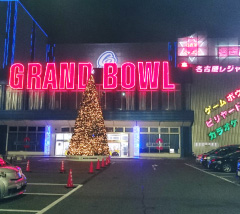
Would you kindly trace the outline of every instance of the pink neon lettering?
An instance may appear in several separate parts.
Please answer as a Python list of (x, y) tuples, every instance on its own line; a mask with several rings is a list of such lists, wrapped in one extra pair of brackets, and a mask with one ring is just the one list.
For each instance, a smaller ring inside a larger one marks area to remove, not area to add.
[(138, 62), (139, 81), (139, 85), (141, 90), (145, 89), (145, 91), (148, 87), (148, 81), (150, 81), (150, 89), (154, 90), (157, 89), (158, 89), (159, 75), (159, 70), (160, 62), (154, 62), (154, 67), (152, 72), (152, 63), (150, 62), (146, 62), (145, 68), (144, 70), (144, 66), (143, 62)]
[[(41, 89), (41, 79), (42, 69), (42, 65), (39, 63), (28, 63), (28, 67), (27, 82), (27, 89)], [(33, 81), (35, 81), (35, 84), (33, 88), (33, 85)]]
[(57, 85), (56, 68), (55, 63), (47, 63), (46, 68), (45, 75), (43, 83), (42, 89), (48, 89), (50, 84), (52, 89), (58, 89)]
[(136, 77), (135, 69), (135, 65), (132, 63), (129, 62), (122, 64), (121, 69), (121, 77), (122, 87), (126, 89), (133, 89), (131, 88), (135, 87), (135, 75)]
[(13, 64), (10, 68), (10, 69), (9, 86), (13, 89), (23, 89), (24, 77), (24, 67), (23, 65), (19, 63), (17, 63)]
[[(77, 74), (78, 82), (76, 83), (75, 77), (76, 73), (75, 68), (75, 62), (66, 63), (68, 62), (62, 62), (59, 67), (60, 69), (58, 77), (55, 63), (47, 63), (46, 66), (45, 71), (43, 72), (41, 63), (28, 63), (28, 71), (26, 74), (26, 89), (37, 89), (35, 90), (46, 89), (61, 90), (68, 89), (76, 89), (74, 84), (78, 84), (77, 90), (85, 90), (87, 82), (91, 74), (93, 67), (91, 63), (78, 63), (78, 70)], [(148, 62), (144, 63), (142, 62), (138, 62), (139, 84), (140, 90), (146, 89), (155, 90), (159, 90), (159, 82), (160, 62), (156, 61), (154, 62)], [(121, 65), (121, 84), (122, 88), (128, 90), (136, 87), (136, 68), (135, 63), (127, 62)], [(116, 63), (105, 63), (103, 70), (103, 89), (116, 89), (118, 85), (118, 69)], [(23, 89), (24, 83), (24, 67), (21, 63), (16, 63), (11, 66), (10, 73), (9, 84), (12, 88), (17, 89)], [(163, 77), (162, 75), (163, 83), (163, 90), (171, 90), (175, 89), (175, 84), (170, 83), (169, 65), (166, 60), (163, 64)]]
[(103, 75), (103, 89), (113, 89), (117, 88), (117, 71), (118, 73), (117, 64), (115, 63), (106, 63), (104, 64)]
[(170, 84), (169, 81), (170, 83), (169, 70), (169, 65), (167, 61), (164, 61), (163, 64), (163, 90), (174, 90), (175, 88), (175, 84)]
[(59, 89), (74, 89), (75, 75), (75, 63), (71, 62), (69, 67), (68, 63), (60, 63), (60, 76), (59, 85)]
[(78, 89), (82, 90), (86, 88), (86, 86), (87, 82), (91, 75), (91, 73), (93, 69), (93, 65), (89, 62), (87, 63), (79, 63), (78, 66)]

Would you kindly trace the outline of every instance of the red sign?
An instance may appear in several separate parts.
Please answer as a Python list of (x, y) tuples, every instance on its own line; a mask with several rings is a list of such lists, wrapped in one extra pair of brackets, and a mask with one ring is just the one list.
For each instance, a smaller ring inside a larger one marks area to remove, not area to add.
[[(9, 82), (9, 86), (14, 89), (26, 89), (43, 90), (47, 89), (56, 90), (84, 90), (86, 86), (87, 81), (89, 78), (93, 69), (93, 65), (89, 62), (76, 64), (75, 62), (64, 62), (60, 64), (58, 70), (56, 63), (47, 63), (44, 70), (41, 63), (28, 63), (27, 70), (22, 63), (14, 63), (10, 69)], [(159, 90), (161, 85), (161, 90), (174, 90), (176, 85), (170, 82), (170, 78), (169, 63), (164, 60), (161, 66), (159, 61), (152, 62), (138, 62), (137, 66), (133, 63), (129, 62), (123, 63), (121, 67), (121, 87), (127, 90), (135, 88), (137, 77), (139, 81), (139, 90)], [(116, 89), (118, 84), (118, 69), (116, 63), (105, 63), (103, 70), (103, 80), (102, 78), (103, 89)]]

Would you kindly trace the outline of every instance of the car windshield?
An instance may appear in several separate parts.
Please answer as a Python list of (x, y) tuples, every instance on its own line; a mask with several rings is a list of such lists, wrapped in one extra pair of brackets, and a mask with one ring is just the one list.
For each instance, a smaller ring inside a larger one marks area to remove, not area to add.
[(211, 154), (209, 155), (214, 154), (220, 150), (222, 148), (216, 148), (218, 149), (214, 149), (208, 152), (208, 154)]
[(208, 154), (213, 152), (217, 149), (212, 149), (214, 150), (211, 150), (205, 153)]
[(240, 152), (240, 151), (237, 151), (230, 153), (223, 156), (225, 158), (229, 157), (235, 154)]

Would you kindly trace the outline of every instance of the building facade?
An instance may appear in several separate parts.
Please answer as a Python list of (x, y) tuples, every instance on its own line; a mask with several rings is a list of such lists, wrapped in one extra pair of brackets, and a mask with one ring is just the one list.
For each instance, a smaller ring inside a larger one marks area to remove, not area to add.
[(203, 34), (196, 34), (185, 38), (178, 39), (178, 54), (177, 63), (188, 62), (192, 67), (191, 101), (191, 108), (194, 112), (194, 122), (192, 128), (192, 146), (194, 154), (198, 154), (220, 146), (232, 144), (239, 144), (239, 129), (238, 125), (239, 119), (239, 67), (240, 63), (239, 44), (239, 38), (209, 38)]
[[(2, 154), (29, 155), (64, 156), (67, 150), (82, 97), (89, 72), (94, 76), (105, 121), (111, 154), (121, 157), (156, 156), (167, 154), (174, 157), (183, 157), (209, 150), (216, 147), (228, 144), (238, 144), (238, 112), (240, 107), (239, 98), (238, 74), (239, 68), (239, 47), (237, 38), (225, 39), (209, 39), (206, 35), (198, 34), (178, 39), (176, 43), (165, 43), (77, 44), (49, 44), (47, 35), (20, 2), (2, 2), (0, 26), (0, 45), (1, 49), (0, 58), (1, 75), (0, 82), (0, 124), (1, 134), (0, 150)], [(65, 85), (61, 87), (61, 69), (71, 72), (71, 63), (74, 68), (75, 74), (74, 88), (67, 86), (71, 78), (63, 79)], [(185, 62), (191, 67), (186, 69), (178, 66)], [(20, 81), (22, 76), (23, 87), (17, 88)], [(91, 69), (87, 69), (87, 63), (91, 64)], [(53, 76), (56, 72), (56, 80), (54, 83)]]

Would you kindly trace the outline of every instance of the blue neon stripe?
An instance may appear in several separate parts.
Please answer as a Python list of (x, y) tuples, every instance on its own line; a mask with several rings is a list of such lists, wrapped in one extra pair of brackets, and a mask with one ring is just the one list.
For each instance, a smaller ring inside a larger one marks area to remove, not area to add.
[(46, 62), (49, 62), (48, 53), (50, 50), (50, 44), (47, 44), (46, 47)]
[(5, 65), (6, 64), (7, 66), (8, 62), (8, 56), (9, 52), (8, 54), (9, 50), (9, 44), (10, 30), (11, 16), (11, 7), (12, 9), (11, 5), (12, 5), (9, 1), (9, 11), (8, 24), (8, 28), (7, 35), (8, 33), (7, 39), (8, 37), (7, 42), (7, 52)]
[(47, 38), (48, 36), (46, 33), (40, 26), (37, 22), (31, 15), (19, 0), (18, 2), (30, 17), (35, 23), (44, 34)]
[[(3, 68), (5, 68), (6, 56), (7, 50), (6, 52), (7, 46), (7, 39), (9, 38), (5, 38), (4, 53)], [(9, 8), (9, 1), (8, 3), (7, 12), (6, 24), (6, 28), (5, 31), (7, 35), (8, 27), (8, 22)]]
[(7, 37), (5, 39), (5, 43), (4, 56), (3, 67), (4, 69), (7, 64), (8, 59), (8, 55), (9, 39), (10, 24), (11, 12), (11, 4), (12, 3), (8, 2), (7, 12), (6, 25), (6, 31)]
[(14, 62), (15, 49), (16, 37), (16, 32), (17, 18), (17, 9), (18, 5), (16, 1), (15, 4), (15, 8), (14, 19), (13, 34), (13, 38), (12, 49), (12, 53), (11, 64), (15, 63)]

